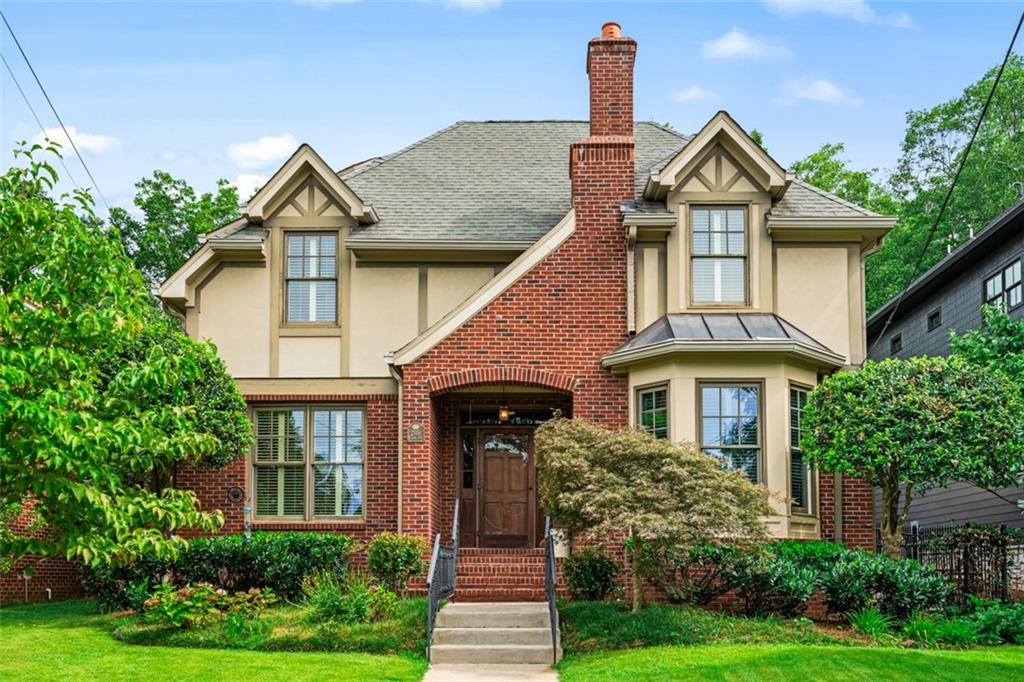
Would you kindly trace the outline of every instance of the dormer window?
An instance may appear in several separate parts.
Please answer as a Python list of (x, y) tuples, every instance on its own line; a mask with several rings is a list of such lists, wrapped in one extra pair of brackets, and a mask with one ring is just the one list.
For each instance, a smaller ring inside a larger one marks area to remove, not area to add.
[(337, 318), (337, 237), (336, 233), (316, 234), (287, 234), (285, 289), (286, 287), (285, 320), (289, 323), (309, 323), (334, 324)]
[(747, 216), (745, 207), (693, 207), (691, 211), (691, 299), (693, 304), (730, 304), (745, 305), (747, 296), (746, 276), (747, 270)]

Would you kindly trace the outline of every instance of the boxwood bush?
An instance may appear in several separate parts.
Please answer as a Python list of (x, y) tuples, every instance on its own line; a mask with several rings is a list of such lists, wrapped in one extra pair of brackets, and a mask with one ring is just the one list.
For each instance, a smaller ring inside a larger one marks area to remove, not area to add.
[(139, 611), (146, 596), (162, 582), (180, 586), (191, 584), (206, 583), (232, 591), (243, 591), (252, 588), (269, 588), (284, 600), (293, 600), (301, 595), (303, 579), (314, 573), (330, 573), (343, 580), (354, 544), (348, 536), (330, 533), (258, 532), (253, 534), (248, 544), (242, 535), (225, 535), (191, 540), (174, 561), (145, 557), (125, 566), (88, 567), (84, 570), (83, 583), (87, 593), (95, 598), (103, 610), (133, 609)]
[(615, 581), (620, 571), (618, 565), (604, 553), (594, 548), (586, 548), (568, 555), (564, 563), (564, 574), (569, 594), (575, 599), (591, 601), (601, 601), (609, 597), (615, 589)]

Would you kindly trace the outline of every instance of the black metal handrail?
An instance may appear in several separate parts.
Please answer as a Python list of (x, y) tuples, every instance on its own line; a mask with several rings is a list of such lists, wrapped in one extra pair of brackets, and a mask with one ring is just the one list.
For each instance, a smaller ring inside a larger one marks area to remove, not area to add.
[(453, 598), (455, 591), (456, 573), (459, 548), (459, 499), (455, 503), (450, 546), (442, 545), (441, 540), (441, 532), (436, 534), (427, 577), (428, 603), (427, 626), (427, 658), (430, 659), (430, 652), (437, 613), (442, 600)]
[(548, 515), (545, 520), (545, 593), (548, 606), (553, 649), (552, 654), (553, 665), (558, 663), (558, 644), (559, 640), (557, 607), (556, 602), (556, 586), (557, 576), (554, 546), (551, 524), (551, 519)]

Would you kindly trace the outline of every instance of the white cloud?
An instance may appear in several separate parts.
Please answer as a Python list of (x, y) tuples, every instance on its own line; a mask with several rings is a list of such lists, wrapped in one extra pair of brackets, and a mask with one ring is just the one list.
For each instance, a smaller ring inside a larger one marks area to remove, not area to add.
[(289, 132), (278, 136), (265, 136), (253, 141), (248, 141), (230, 145), (227, 150), (229, 158), (241, 168), (250, 169), (263, 169), (293, 152), (297, 146), (296, 138)]
[(716, 101), (720, 99), (717, 94), (699, 85), (693, 85), (679, 90), (672, 93), (672, 100), (678, 102), (689, 102), (700, 101), (707, 102)]
[[(67, 131), (79, 151), (83, 153), (102, 154), (112, 150), (118, 144), (119, 140), (111, 136), (81, 132), (74, 126), (68, 126)], [(48, 139), (61, 145), (63, 154), (73, 153), (68, 137), (60, 127), (46, 128), (35, 135), (32, 141), (38, 144), (42, 144)]]
[(244, 203), (253, 196), (255, 192), (265, 184), (269, 180), (269, 176), (261, 174), (251, 173), (241, 173), (232, 184), (237, 188), (240, 201)]
[(446, 0), (445, 5), (446, 7), (474, 12), (482, 12), (498, 8), (502, 5), (502, 0)]
[(784, 17), (793, 17), (805, 14), (818, 13), (840, 18), (848, 19), (864, 24), (881, 24), (899, 28), (909, 28), (914, 24), (908, 12), (903, 11), (892, 14), (880, 15), (864, 0), (763, 0), (764, 4), (772, 11)]
[(796, 100), (805, 100), (833, 105), (860, 106), (862, 102), (861, 98), (851, 91), (845, 89), (826, 79), (800, 79), (787, 82), (784, 88), (784, 92), (789, 99)]
[(790, 49), (782, 42), (749, 35), (739, 29), (734, 28), (717, 39), (705, 42), (702, 51), (704, 57), (710, 59), (728, 59), (733, 58), (762, 59), (781, 58), (790, 56)]

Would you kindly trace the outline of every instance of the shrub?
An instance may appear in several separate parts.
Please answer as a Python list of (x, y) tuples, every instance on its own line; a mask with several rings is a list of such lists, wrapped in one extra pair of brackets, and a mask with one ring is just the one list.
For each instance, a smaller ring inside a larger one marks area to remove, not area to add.
[(788, 618), (802, 613), (808, 600), (817, 590), (817, 572), (812, 568), (800, 565), (789, 557), (767, 554), (750, 554), (737, 561), (727, 571), (729, 585), (737, 590), (748, 614), (755, 615), (777, 614)]
[(373, 585), (365, 574), (351, 573), (344, 584), (330, 573), (322, 572), (308, 578), (303, 589), (311, 611), (309, 619), (316, 623), (361, 624), (389, 618), (394, 614), (398, 601), (395, 593), (383, 586)]
[(126, 566), (85, 567), (82, 580), (88, 595), (95, 596), (102, 610), (141, 609), (140, 595), (147, 587), (165, 582), (180, 586), (201, 583), (208, 583), (227, 590), (244, 591), (253, 588), (269, 588), (284, 599), (292, 600), (301, 595), (304, 578), (319, 571), (327, 571), (343, 579), (354, 542), (348, 536), (326, 533), (258, 532), (253, 534), (248, 544), (242, 535), (225, 535), (191, 540), (173, 561), (144, 557)]
[(342, 610), (342, 603), (345, 595), (345, 591), (342, 585), (334, 574), (327, 572), (319, 572), (307, 577), (302, 588), (306, 601), (310, 609), (310, 620), (314, 622), (328, 622), (334, 620)]
[(937, 620), (927, 615), (913, 614), (907, 620), (904, 624), (902, 629), (904, 636), (917, 643), (926, 646), (935, 646), (938, 642), (938, 624)]
[(404, 593), (409, 578), (424, 571), (423, 555), (426, 550), (426, 544), (421, 538), (385, 532), (374, 537), (369, 543), (367, 553), (369, 568), (373, 576), (394, 592)]
[(207, 584), (188, 585), (178, 589), (167, 583), (160, 583), (144, 605), (149, 620), (179, 628), (202, 625), (227, 613), (237, 614), (242, 617), (257, 618), (266, 607), (277, 601), (276, 595), (270, 589), (262, 590), (253, 587), (249, 591), (230, 594), (226, 590)]
[(731, 589), (727, 575), (734, 563), (742, 557), (743, 553), (740, 549), (729, 546), (701, 545), (687, 552), (682, 560), (667, 560), (661, 586), (672, 602), (705, 605)]
[(937, 627), (936, 634), (938, 641), (951, 646), (970, 646), (978, 643), (978, 636), (975, 624), (967, 618), (957, 617), (959, 618), (939, 618), (936, 622)]
[(618, 565), (609, 557), (597, 549), (588, 547), (567, 557), (564, 564), (564, 574), (568, 590), (573, 600), (602, 601), (612, 594), (615, 588), (615, 581), (620, 572)]
[(971, 619), (974, 623), (979, 641), (984, 644), (998, 644), (1003, 643), (1024, 644), (1024, 603), (1018, 603), (1004, 604), (997, 601), (988, 601), (974, 600), (975, 612)]
[(875, 607), (867, 607), (849, 614), (848, 619), (852, 627), (856, 630), (873, 638), (880, 638), (888, 634), (893, 624), (893, 619), (889, 616), (882, 613)]
[(897, 559), (851, 550), (840, 557), (820, 576), (827, 606), (832, 613), (848, 614), (874, 604), (883, 613), (903, 621), (914, 613), (938, 609), (944, 606), (953, 586), (931, 566), (922, 565), (913, 560)]
[(369, 599), (373, 621), (385, 620), (392, 617), (395, 613), (398, 601), (397, 595), (389, 589), (381, 585), (371, 586)]
[(826, 570), (842, 557), (852, 552), (841, 544), (832, 542), (808, 540), (782, 540), (768, 545), (769, 550), (775, 555), (790, 558), (800, 565), (812, 568), (820, 573)]

